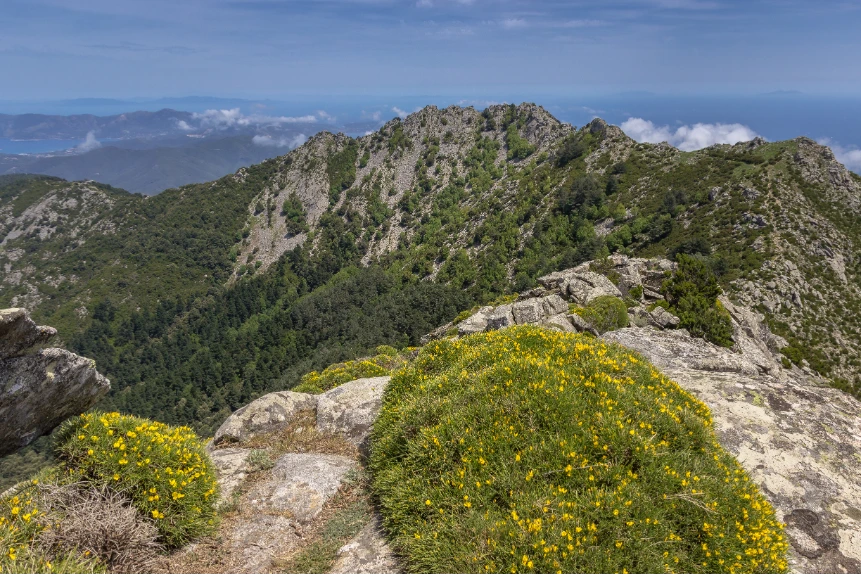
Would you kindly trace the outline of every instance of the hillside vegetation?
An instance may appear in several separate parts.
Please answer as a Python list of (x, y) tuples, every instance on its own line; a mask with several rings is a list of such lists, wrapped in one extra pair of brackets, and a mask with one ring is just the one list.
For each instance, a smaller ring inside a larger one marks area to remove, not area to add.
[(397, 549), (406, 557), (410, 569), (419, 572), (785, 572), (787, 543), (773, 510), (733, 457), (721, 448), (713, 432), (709, 409), (626, 348), (600, 343), (590, 337), (519, 325), (510, 329), (428, 344), (413, 362), (393, 377), (374, 431), (370, 467), (386, 525)]
[(465, 310), (505, 294), (530, 289), (538, 276), (617, 252), (641, 256), (688, 254), (707, 264), (729, 296), (765, 313), (774, 331), (787, 338), (786, 360), (811, 368), (842, 389), (859, 394), (860, 179), (837, 164), (828, 149), (804, 138), (777, 143), (751, 142), (684, 153), (666, 145), (638, 144), (599, 119), (578, 130), (559, 122), (538, 105), (492, 106), (481, 113), (471, 108), (424, 109), (358, 140), (322, 132), (293, 152), (208, 184), (189, 185), (147, 199), (91, 183), (73, 183), (47, 178), (22, 177), (0, 181), (0, 306), (27, 306), (37, 321), (55, 326), (72, 350), (95, 359), (115, 388), (103, 406), (192, 427), (207, 434), (230, 412), (267, 391), (294, 387), (303, 373), (371, 353), (378, 345), (417, 345), (420, 336)]

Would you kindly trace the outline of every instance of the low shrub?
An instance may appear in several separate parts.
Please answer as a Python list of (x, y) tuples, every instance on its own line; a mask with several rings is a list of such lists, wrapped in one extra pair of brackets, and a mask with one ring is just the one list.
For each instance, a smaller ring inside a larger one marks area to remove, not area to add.
[(110, 571), (123, 573), (152, 571), (158, 553), (162, 548), (157, 541), (159, 534), (154, 524), (141, 516), (123, 495), (106, 488), (94, 488), (85, 484), (57, 485), (45, 484), (40, 486), (38, 498), (48, 521), (47, 528), (40, 532), (35, 541), (36, 545), (54, 557), (84, 556), (93, 557), (108, 567)]
[(303, 393), (319, 394), (343, 384), (356, 379), (389, 375), (393, 371), (403, 365), (406, 361), (406, 355), (399, 354), (392, 346), (380, 346), (376, 349), (377, 353), (374, 357), (360, 359), (331, 365), (321, 372), (313, 371), (302, 376), (299, 384), (291, 391)]
[(373, 431), (369, 468), (388, 532), (410, 571), (429, 572), (741, 572), (782, 572), (787, 570), (785, 537), (772, 509), (734, 458), (720, 447), (713, 432), (710, 410), (631, 351), (593, 339), (529, 326), (428, 343), (416, 360), (394, 375)]
[(721, 293), (721, 289), (712, 270), (698, 257), (681, 253), (676, 256), (678, 267), (670, 278), (663, 282), (662, 291), (669, 303), (670, 311), (680, 318), (680, 327), (687, 329), (692, 336), (699, 337), (721, 346), (730, 347), (734, 344), (732, 337), (733, 333), (731, 319), (727, 312), (716, 299)]
[(113, 413), (92, 412), (69, 420), (62, 425), (58, 435), (58, 453), (63, 465), (65, 481), (81, 481), (123, 493), (130, 498), (131, 505), (154, 523), (164, 544), (169, 547), (177, 547), (196, 537), (210, 532), (214, 526), (216, 501), (218, 494), (213, 467), (197, 435), (188, 427), (174, 427), (141, 418)]
[(624, 301), (617, 297), (613, 296), (599, 296), (584, 307), (575, 307), (573, 311), (589, 322), (599, 333), (603, 333), (629, 326), (629, 321), (627, 307)]

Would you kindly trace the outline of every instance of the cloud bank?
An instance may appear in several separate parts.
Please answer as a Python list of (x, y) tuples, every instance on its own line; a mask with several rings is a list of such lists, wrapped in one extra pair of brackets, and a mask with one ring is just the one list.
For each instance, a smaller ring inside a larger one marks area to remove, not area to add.
[(91, 130), (87, 134), (84, 141), (72, 149), (77, 153), (85, 153), (101, 147), (101, 143), (97, 140), (95, 136), (95, 132)]
[(396, 113), (399, 117), (403, 119), (407, 117), (409, 114), (408, 112), (393, 105), (392, 110), (392, 111)]
[(639, 118), (630, 118), (619, 126), (630, 137), (639, 142), (655, 143), (666, 142), (684, 151), (693, 151), (716, 144), (734, 144), (740, 142), (752, 140), (759, 136), (756, 132), (747, 126), (738, 123), (730, 124), (713, 124), (697, 123), (693, 125), (680, 126), (674, 131), (668, 126), (657, 126), (650, 121)]
[(309, 115), (297, 117), (258, 115), (260, 114), (245, 115), (241, 113), (239, 108), (217, 110), (211, 109), (201, 113), (193, 113), (192, 118), (199, 121), (201, 128), (207, 128), (224, 129), (238, 126), (242, 127), (256, 125), (276, 125), (298, 123), (316, 123), (318, 118), (314, 115)]
[(303, 134), (299, 134), (292, 138), (274, 138), (268, 135), (255, 135), (252, 139), (252, 144), (265, 147), (288, 147), (292, 149), (300, 146), (306, 142), (308, 138)]

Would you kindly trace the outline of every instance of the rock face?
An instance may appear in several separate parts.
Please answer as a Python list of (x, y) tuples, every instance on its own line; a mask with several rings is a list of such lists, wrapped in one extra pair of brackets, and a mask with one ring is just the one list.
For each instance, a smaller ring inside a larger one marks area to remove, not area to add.
[(37, 326), (22, 307), (0, 310), (0, 358), (7, 358), (16, 356), (35, 345), (48, 342), (57, 333), (54, 328), (46, 326)]
[(343, 434), (350, 442), (364, 450), (373, 424), (380, 410), (383, 393), (390, 378), (386, 377), (365, 378), (352, 381), (332, 389), (319, 396), (317, 402), (317, 427), (322, 431)]
[(46, 342), (57, 333), (53, 328), (35, 325), (23, 309), (0, 310), (0, 456), (11, 453), (49, 432), (66, 418), (87, 411), (109, 390), (110, 382), (96, 371), (94, 362), (62, 349), (50, 348), (27, 354), (27, 350), (35, 345)]
[(335, 455), (300, 453), (290, 453), (279, 458), (271, 472), (271, 479), (254, 486), (247, 496), (248, 504), (263, 511), (283, 513), (300, 523), (306, 524), (313, 520), (321, 511), (325, 502), (337, 492), (346, 474), (357, 465), (353, 459)]
[(263, 396), (233, 413), (218, 429), (213, 439), (216, 444), (222, 441), (244, 441), (258, 434), (268, 432), (284, 426), (296, 412), (316, 408), (316, 397), (308, 394), (289, 392), (275, 392)]

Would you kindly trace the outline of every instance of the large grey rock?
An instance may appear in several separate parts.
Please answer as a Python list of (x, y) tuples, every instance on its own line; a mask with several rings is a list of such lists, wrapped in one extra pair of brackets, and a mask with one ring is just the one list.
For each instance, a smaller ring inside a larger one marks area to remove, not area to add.
[(339, 574), (348, 573), (366, 574), (371, 573), (392, 574), (401, 572), (399, 562), (385, 539), (380, 523), (379, 517), (375, 516), (353, 539), (338, 550), (336, 562), (330, 572)]
[(13, 357), (19, 355), (35, 345), (45, 343), (55, 336), (57, 332), (54, 328), (46, 326), (37, 326), (23, 308), (0, 309), (0, 360)]
[(726, 372), (757, 376), (762, 371), (747, 357), (701, 339), (691, 337), (686, 330), (666, 330), (662, 331), (641, 327), (629, 327), (604, 334), (603, 339), (616, 342), (646, 355), (658, 368), (684, 368), (716, 372)]
[(222, 497), (228, 500), (231, 495), (244, 481), (248, 473), (247, 460), (252, 450), (244, 448), (225, 448), (210, 451), (210, 457), (213, 463), (215, 470)]
[(520, 325), (536, 323), (545, 315), (543, 298), (531, 298), (525, 300), (516, 302), (513, 306), (512, 310), (515, 322)]
[(557, 294), (552, 294), (541, 298), (543, 315), (548, 316), (552, 316), (565, 313), (568, 311), (569, 307), (568, 303), (561, 297)]
[(487, 314), (487, 321), (486, 330), (496, 330), (501, 329), (515, 325), (515, 321), (513, 313), (513, 304), (506, 304), (497, 307)]
[(317, 397), (317, 426), (320, 431), (343, 434), (354, 445), (365, 448), (373, 424), (380, 410), (383, 393), (391, 378), (388, 376), (359, 379), (340, 385)]
[(610, 296), (621, 297), (622, 295), (618, 288), (605, 276), (594, 272), (585, 271), (573, 274), (569, 277), (565, 284), (566, 292), (572, 300), (580, 305), (585, 305), (598, 297), (605, 296)]
[(565, 332), (576, 332), (575, 328), (567, 315), (561, 313), (549, 317), (542, 320), (541, 325), (553, 328)]
[(841, 391), (816, 385), (799, 371), (779, 370), (764, 374), (749, 353), (731, 351), (688, 336), (684, 330), (661, 331), (647, 328), (628, 328), (604, 334), (601, 338), (637, 350), (667, 375), (707, 404), (711, 410), (717, 434), (723, 446), (736, 457), (775, 508), (778, 519), (786, 523), (790, 549), (791, 569), (798, 572), (860, 572), (860, 434), (860, 405), (858, 400)]
[(653, 324), (661, 329), (674, 329), (680, 324), (680, 318), (671, 313), (665, 309), (659, 306), (654, 309), (650, 312), (648, 312), (649, 318)]
[(317, 400), (315, 396), (308, 394), (283, 391), (271, 393), (263, 396), (236, 411), (218, 428), (213, 440), (215, 444), (224, 441), (244, 441), (256, 435), (273, 431), (285, 427), (289, 422), (293, 415), (300, 411), (316, 409)]
[[(11, 453), (48, 433), (67, 418), (85, 412), (107, 393), (110, 387), (109, 380), (97, 372), (94, 361), (74, 354), (63, 349), (49, 348), (30, 355), (0, 359), (0, 456)], [(16, 346), (6, 346), (10, 350)]]
[(492, 312), (494, 308), (490, 306), (485, 306), (476, 313), (457, 324), (458, 334), (460, 336), (464, 336), (485, 331), (488, 325), (488, 315)]
[(270, 474), (270, 479), (254, 486), (247, 495), (247, 504), (262, 511), (285, 513), (301, 524), (308, 524), (319, 514), (327, 500), (338, 491), (347, 473), (356, 466), (356, 461), (350, 458), (335, 455), (300, 453), (289, 453), (279, 458)]

